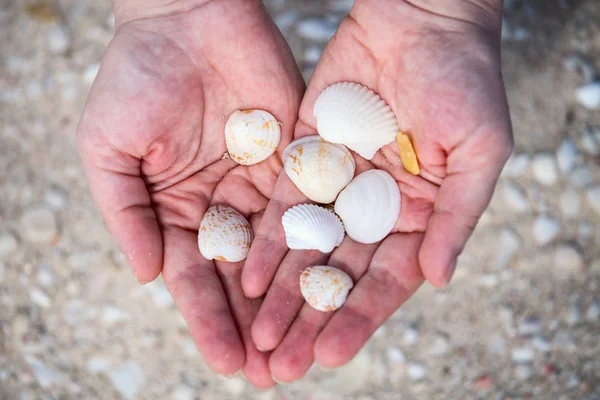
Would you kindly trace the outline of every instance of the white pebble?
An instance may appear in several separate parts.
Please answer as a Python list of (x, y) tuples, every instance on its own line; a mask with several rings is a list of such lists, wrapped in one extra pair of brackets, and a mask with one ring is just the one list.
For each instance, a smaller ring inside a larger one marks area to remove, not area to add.
[(50, 286), (54, 283), (55, 279), (55, 276), (51, 266), (47, 264), (43, 263), (39, 265), (38, 270), (38, 279), (39, 283), (43, 286)]
[(508, 177), (518, 177), (522, 175), (525, 171), (529, 165), (531, 158), (528, 154), (523, 153), (519, 154), (513, 153), (505, 165), (502, 174)]
[(0, 260), (5, 259), (16, 252), (18, 248), (19, 244), (16, 237), (10, 233), (6, 232), (0, 234)]
[(326, 42), (332, 38), (336, 31), (336, 27), (324, 20), (314, 18), (310, 18), (299, 22), (296, 28), (298, 35), (302, 38), (315, 41)]
[(494, 263), (494, 268), (498, 270), (505, 269), (513, 259), (517, 253), (521, 246), (521, 241), (518, 235), (513, 229), (509, 228), (504, 228), (500, 236), (500, 242)]
[(529, 207), (528, 201), (525, 193), (523, 189), (517, 184), (509, 181), (505, 181), (503, 185), (503, 195), (504, 199), (509, 206), (516, 211), (521, 212), (526, 211)]
[(171, 395), (171, 399), (174, 400), (193, 400), (196, 398), (196, 394), (194, 389), (189, 386), (184, 384), (179, 384), (172, 393)]
[(98, 73), (100, 68), (100, 64), (99, 63), (95, 63), (90, 65), (85, 69), (83, 76), (83, 79), (86, 84), (91, 85), (94, 81)]
[(164, 284), (162, 280), (158, 279), (145, 286), (152, 291), (152, 299), (156, 305), (162, 308), (166, 308), (172, 305), (174, 301), (170, 293)]
[(600, 300), (594, 300), (587, 310), (585, 315), (586, 319), (587, 320), (591, 322), (596, 321), (600, 318)]
[(53, 187), (45, 192), (44, 196), (44, 200), (47, 205), (54, 210), (60, 210), (66, 208), (68, 203), (68, 194), (66, 190), (62, 188), (58, 187)]
[(528, 363), (532, 361), (534, 357), (534, 353), (532, 349), (524, 347), (520, 348), (518, 348), (513, 350), (511, 354), (511, 357), (512, 361), (518, 364)]
[(557, 150), (557, 160), (558, 166), (560, 171), (564, 173), (568, 172), (573, 169), (577, 160), (578, 154), (578, 150), (576, 144), (570, 137), (566, 137), (563, 141), (559, 146)]
[(109, 378), (115, 388), (121, 395), (123, 397), (127, 399), (134, 399), (144, 384), (144, 377), (143, 372), (139, 365), (134, 360), (128, 360), (116, 369), (109, 373)]
[(580, 250), (573, 245), (569, 244), (561, 244), (556, 249), (554, 255), (554, 272), (557, 277), (564, 279), (581, 275), (584, 271), (585, 265), (583, 257)]
[(550, 243), (557, 237), (560, 232), (560, 224), (558, 220), (554, 218), (547, 216), (541, 216), (536, 219), (533, 225), (533, 231), (534, 237), (538, 245), (542, 246), (546, 245)]
[(567, 311), (566, 321), (568, 326), (571, 327), (580, 323), (582, 318), (581, 308), (580, 308), (578, 304), (572, 304), (569, 308), (568, 313)]
[(69, 37), (64, 29), (61, 26), (55, 25), (49, 30), (47, 38), (48, 42), (48, 48), (51, 54), (58, 55), (64, 54), (68, 50), (70, 43)]
[(541, 336), (537, 336), (532, 340), (532, 344), (535, 349), (543, 353), (546, 353), (550, 351), (552, 346), (550, 342), (543, 337)]
[(287, 32), (287, 30), (295, 24), (299, 16), (298, 10), (293, 8), (285, 11), (281, 13), (275, 17), (274, 21), (278, 28), (283, 32)]
[(405, 329), (402, 339), (405, 345), (411, 345), (417, 342), (419, 337), (419, 334), (416, 328), (412, 326), (410, 326)]
[(556, 161), (554, 157), (551, 153), (539, 153), (534, 156), (532, 163), (532, 167), (534, 176), (538, 182), (544, 185), (552, 185), (556, 183), (558, 179), (557, 168)]
[(93, 357), (88, 360), (87, 365), (87, 370), (91, 373), (96, 373), (103, 372), (109, 369), (110, 364), (108, 360), (107, 360), (103, 358)]
[(50, 307), (51, 303), (50, 299), (43, 291), (39, 289), (34, 287), (35, 288), (31, 288), (29, 293), (30, 295), (30, 299), (36, 304), (41, 307), (46, 308)]
[(517, 365), (515, 369), (515, 377), (519, 380), (523, 381), (526, 380), (531, 377), (532, 373), (532, 368), (527, 365)]
[(518, 331), (521, 336), (527, 336), (540, 333), (543, 328), (543, 320), (538, 316), (528, 316), (519, 323)]
[(106, 325), (110, 325), (127, 319), (128, 315), (126, 312), (114, 306), (104, 306), (102, 316), (102, 320)]
[(581, 198), (579, 192), (572, 189), (567, 189), (561, 193), (559, 201), (561, 211), (565, 217), (570, 218), (576, 217), (580, 214), (581, 208)]
[(586, 108), (593, 110), (600, 109), (600, 82), (593, 82), (579, 87), (576, 92), (576, 97), (579, 103)]
[(408, 366), (407, 373), (411, 380), (415, 381), (419, 381), (423, 379), (427, 376), (427, 371), (426, 367), (422, 364), (418, 363), (412, 363)]
[(310, 46), (308, 47), (307, 47), (304, 53), (304, 61), (311, 64), (316, 64), (319, 60), (322, 54), (323, 50), (321, 47), (317, 46)]
[(600, 185), (595, 185), (586, 189), (585, 194), (587, 200), (592, 209), (598, 214), (600, 215)]
[(246, 390), (246, 381), (242, 379), (237, 377), (227, 378), (224, 383), (225, 388), (229, 393), (235, 397), (241, 396)]
[(486, 288), (491, 288), (497, 286), (499, 283), (499, 279), (497, 275), (493, 274), (483, 274), (478, 277), (477, 282), (479, 286)]
[(392, 363), (397, 364), (403, 364), (406, 362), (406, 358), (404, 354), (401, 350), (400, 348), (393, 346), (395, 347), (392, 347), (388, 348), (387, 353), (388, 358)]
[(436, 334), (432, 344), (430, 345), (429, 350), (429, 354), (433, 356), (441, 356), (447, 354), (451, 348), (450, 340), (447, 335), (439, 333), (441, 334)]
[(585, 129), (581, 139), (582, 150), (586, 153), (594, 156), (600, 154), (600, 146), (598, 142), (599, 138), (597, 134), (590, 129)]
[(56, 220), (52, 211), (46, 208), (38, 207), (33, 207), (27, 210), (26, 210), (21, 219), (22, 230), (25, 238), (30, 241), (36, 243), (51, 243), (58, 239), (58, 233)]

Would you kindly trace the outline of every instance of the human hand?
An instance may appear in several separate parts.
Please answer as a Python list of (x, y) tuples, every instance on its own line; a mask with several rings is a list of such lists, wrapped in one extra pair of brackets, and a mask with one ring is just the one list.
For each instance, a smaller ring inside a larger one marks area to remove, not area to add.
[[(313, 107), (317, 97), (327, 86), (340, 81), (357, 82), (375, 91), (390, 105), (400, 124), (400, 129), (413, 138), (422, 171), (418, 177), (403, 170), (395, 143), (385, 146), (370, 162), (354, 154), (358, 173), (375, 167), (389, 172), (397, 182), (401, 193), (401, 214), (391, 234), (378, 244), (359, 244), (348, 237), (329, 255), (313, 251), (288, 251), (281, 222), (282, 215), (289, 207), (307, 201), (285, 174), (281, 174), (250, 251), (242, 277), (242, 286), (248, 297), (257, 297), (268, 291), (252, 327), (252, 337), (261, 350), (274, 350), (268, 363), (277, 381), (291, 381), (302, 377), (314, 360), (326, 367), (336, 367), (349, 361), (383, 322), (420, 287), (424, 278), (437, 287), (445, 287), (450, 280), (458, 257), (490, 199), (500, 172), (512, 149), (512, 134), (507, 102), (500, 71), (500, 39), (502, 3), (495, 0), (434, 2), (422, 0), (358, 0), (325, 50), (315, 70), (301, 105), (295, 138), (317, 133)], [(335, 266), (349, 273), (356, 283), (344, 306), (333, 314), (316, 311), (304, 302), (299, 286), (299, 275), (305, 267), (320, 264)]]
[(141, 283), (152, 281), (162, 272), (164, 280), (188, 325), (192, 337), (208, 365), (220, 374), (232, 374), (241, 368), (249, 381), (260, 388), (274, 385), (267, 364), (267, 355), (259, 352), (250, 337), (250, 327), (261, 301), (245, 298), (241, 289), (242, 262), (207, 261), (198, 252), (197, 233), (201, 218), (211, 204), (227, 204), (241, 212), (256, 229), (281, 168), (280, 153), (259, 164), (247, 167), (222, 158), (225, 152), (224, 126), (229, 114), (238, 109), (266, 109), (282, 123), (282, 138), (279, 153), (291, 139), (304, 84), (287, 44), (259, 2), (246, 0), (165, 2), (161, 0), (143, 2), (122, 0), (114, 2), (118, 29), (107, 51), (83, 113), (78, 132), (78, 145), (94, 197), (109, 231), (113, 235)]

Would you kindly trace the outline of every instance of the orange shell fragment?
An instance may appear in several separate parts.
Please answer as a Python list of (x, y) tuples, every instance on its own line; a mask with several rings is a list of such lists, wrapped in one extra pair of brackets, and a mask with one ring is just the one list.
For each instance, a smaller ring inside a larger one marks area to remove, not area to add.
[(420, 169), (415, 151), (409, 137), (405, 134), (399, 130), (396, 140), (398, 145), (400, 158), (405, 169), (412, 174), (417, 175), (420, 173)]

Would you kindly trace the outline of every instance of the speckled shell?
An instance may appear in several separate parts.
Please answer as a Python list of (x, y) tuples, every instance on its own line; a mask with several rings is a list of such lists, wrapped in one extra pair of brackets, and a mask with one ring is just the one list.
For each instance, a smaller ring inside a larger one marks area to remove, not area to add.
[(205, 214), (202, 220), (199, 228), (198, 241), (199, 250), (204, 257), (209, 260), (214, 260), (236, 262), (244, 260), (248, 253), (253, 237), (252, 231), (249, 223), (241, 214), (234, 209), (230, 207), (222, 205), (216, 205), (209, 208)]
[(312, 266), (307, 268), (301, 273), (300, 280), (301, 293), (310, 306), (320, 311), (327, 312), (333, 311), (339, 309), (345, 302), (349, 292), (353, 286), (353, 282), (349, 275), (342, 271), (336, 268), (328, 266)]
[(344, 238), (344, 230), (342, 222), (335, 213), (317, 205), (309, 204), (303, 204), (292, 207), (285, 212), (282, 218), (282, 224), (284, 228), (287, 244), (290, 249), (303, 250), (318, 250), (324, 253), (328, 253), (341, 244)]
[(343, 144), (363, 157), (370, 160), (381, 147), (394, 141), (399, 128), (397, 120), (392, 110), (381, 97), (368, 88), (357, 83), (349, 82), (340, 82), (327, 87), (318, 97), (315, 103), (313, 111), (317, 121), (317, 131), (324, 139), (330, 142)]
[(280, 123), (276, 120), (274, 116), (267, 112), (262, 110), (239, 110), (233, 112), (229, 117), (225, 126), (225, 138), (228, 152), (231, 159), (242, 165), (251, 165), (259, 163), (265, 160), (274, 153), (280, 141), (281, 133)]
[(401, 201), (400, 191), (397, 183), (390, 174), (382, 170), (369, 170), (358, 175), (339, 195), (335, 205), (335, 211), (342, 220), (348, 236), (359, 243), (375, 243), (386, 237), (394, 227), (400, 215)]
[(318, 203), (330, 203), (334, 201), (338, 194), (351, 180), (354, 175), (355, 167), (354, 159), (350, 152), (343, 146), (327, 142), (317, 135), (299, 138), (286, 147), (282, 157), (285, 171), (296, 186), (306, 197)]

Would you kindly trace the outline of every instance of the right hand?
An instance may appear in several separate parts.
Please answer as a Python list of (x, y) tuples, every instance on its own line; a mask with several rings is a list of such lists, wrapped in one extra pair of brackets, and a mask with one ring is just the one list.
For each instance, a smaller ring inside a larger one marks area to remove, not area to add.
[[(304, 84), (287, 44), (259, 1), (251, 0), (212, 1), (196, 0), (177, 2), (158, 0), (141, 1), (136, 9), (134, 0), (116, 0), (117, 31), (107, 50), (84, 110), (78, 131), (78, 145), (94, 198), (107, 228), (126, 256), (137, 279), (142, 283), (151, 281), (161, 274), (188, 326), (192, 337), (208, 365), (218, 373), (230, 375), (242, 368), (247, 379), (256, 386), (265, 388), (274, 385), (267, 363), (268, 354), (259, 352), (250, 337), (250, 326), (261, 302), (244, 297), (241, 287), (242, 263), (209, 262), (200, 255), (197, 244), (197, 231), (204, 212), (212, 204), (228, 204), (246, 216), (255, 229), (270, 198), (276, 178), (281, 170), (281, 151), (291, 140)], [(246, 167), (221, 158), (226, 151), (224, 136), (225, 121), (235, 109), (265, 108), (282, 123), (282, 139), (277, 153), (258, 165)]]

